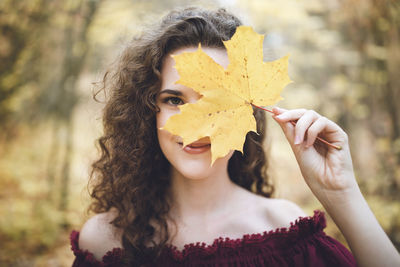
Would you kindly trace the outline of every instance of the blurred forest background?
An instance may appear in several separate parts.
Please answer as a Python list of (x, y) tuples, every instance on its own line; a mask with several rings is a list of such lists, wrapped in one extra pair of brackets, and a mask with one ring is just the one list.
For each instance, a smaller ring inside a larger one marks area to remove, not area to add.
[[(197, 1), (163, 0), (0, 0), (0, 266), (70, 266), (73, 259), (69, 246), (69, 234), (72, 229), (79, 229), (88, 216), (85, 212), (89, 202), (86, 186), (91, 163), (97, 156), (95, 141), (102, 133), (101, 112), (103, 105), (92, 100), (93, 82), (100, 81), (104, 72), (120, 53), (126, 43), (141, 30), (144, 24), (153, 22), (170, 9), (191, 4), (212, 8), (222, 6), (238, 15), (245, 24), (253, 26), (258, 33), (266, 34), (264, 55), (266, 60), (273, 60), (290, 53), (290, 76), (294, 82), (283, 91), (284, 99), (277, 105), (287, 108), (312, 108), (335, 121), (348, 132), (358, 181), (367, 200), (384, 229), (399, 250), (400, 247), (400, 2), (395, 0), (309, 0), (305, 1), (287, 0), (245, 0)], [(270, 171), (277, 188), (276, 196), (294, 200), (311, 216), (313, 209), (323, 209), (303, 181), (291, 151), (276, 123), (269, 119), (269, 133), (268, 144), (271, 161)], [(329, 217), (327, 232), (341, 241), (345, 241)]]

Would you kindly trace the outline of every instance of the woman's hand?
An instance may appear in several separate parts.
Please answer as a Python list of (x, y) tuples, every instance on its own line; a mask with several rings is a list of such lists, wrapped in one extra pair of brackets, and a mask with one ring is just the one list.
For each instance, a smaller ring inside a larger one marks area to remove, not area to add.
[[(354, 176), (347, 135), (340, 127), (333, 122), (313, 111), (304, 109), (286, 110), (278, 108), (273, 108), (274, 118), (282, 128), (292, 148), (304, 178), (311, 190), (328, 212), (345, 237), (356, 259), (359, 266), (400, 266), (400, 256), (378, 222), (361, 193)], [(316, 140), (317, 135), (332, 144), (342, 147), (341, 151)], [(292, 121), (296, 122), (296, 126), (292, 126)]]
[[(361, 193), (355, 179), (348, 143), (348, 138), (345, 132), (337, 125), (314, 111), (301, 109), (289, 110), (274, 108), (274, 118), (281, 126), (294, 152), (304, 178), (310, 188), (328, 212), (345, 237), (356, 259), (359, 266), (400, 266), (400, 256), (388, 237), (379, 224)], [(329, 146), (316, 139), (317, 135), (330, 143), (342, 147), (341, 151)], [(291, 122), (296, 122), (295, 127)]]
[[(279, 108), (274, 108), (272, 112), (276, 113), (273, 117), (280, 125), (284, 132), (293, 150), (303, 176), (310, 188), (319, 200), (324, 204), (329, 204), (333, 201), (344, 201), (343, 196), (358, 190), (358, 186), (355, 179), (349, 147), (347, 134), (336, 124), (312, 110), (299, 109), (291, 110), (286, 110)], [(341, 150), (329, 146), (317, 140), (317, 136), (324, 139), (330, 143), (341, 147)], [(296, 122), (295, 127), (291, 122)]]

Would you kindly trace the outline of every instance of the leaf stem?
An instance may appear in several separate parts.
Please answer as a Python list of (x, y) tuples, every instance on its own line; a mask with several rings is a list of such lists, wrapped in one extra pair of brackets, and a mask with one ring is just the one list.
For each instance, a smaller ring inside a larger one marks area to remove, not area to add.
[[(338, 150), (341, 150), (342, 148), (343, 147), (332, 144), (325, 140), (317, 136), (317, 140), (318, 140), (323, 143), (329, 146)], [(256, 105), (252, 103), (250, 104), (255, 107), (271, 113), (274, 114), (276, 114), (271, 110), (267, 109)], [(294, 121), (290, 121), (290, 122), (294, 127), (296, 124), (296, 122)]]

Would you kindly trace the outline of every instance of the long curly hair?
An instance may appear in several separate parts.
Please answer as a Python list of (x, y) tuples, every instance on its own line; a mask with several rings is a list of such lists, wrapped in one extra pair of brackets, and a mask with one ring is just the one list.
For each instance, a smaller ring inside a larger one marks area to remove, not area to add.
[[(97, 140), (101, 153), (100, 158), (93, 163), (89, 184), (92, 202), (88, 210), (98, 213), (116, 210), (116, 216), (111, 223), (122, 231), (122, 241), (126, 264), (132, 266), (145, 265), (158, 257), (170, 238), (167, 221), (170, 208), (169, 193), (170, 179), (169, 174), (170, 164), (162, 153), (157, 139), (156, 114), (159, 110), (156, 104), (156, 98), (161, 86), (161, 68), (163, 60), (168, 54), (182, 47), (197, 47), (200, 42), (203, 47), (224, 48), (223, 41), (231, 39), (241, 21), (224, 9), (212, 11), (194, 7), (172, 11), (166, 15), (159, 24), (154, 25), (132, 40), (120, 57), (116, 65), (105, 73), (100, 91), (108, 92), (103, 117), (104, 135)], [(264, 111), (254, 110), (258, 135), (251, 131), (246, 137), (243, 155), (236, 150), (228, 162), (228, 172), (231, 180), (240, 186), (259, 195), (270, 197), (274, 189), (267, 176), (267, 160), (263, 146), (266, 124)]]

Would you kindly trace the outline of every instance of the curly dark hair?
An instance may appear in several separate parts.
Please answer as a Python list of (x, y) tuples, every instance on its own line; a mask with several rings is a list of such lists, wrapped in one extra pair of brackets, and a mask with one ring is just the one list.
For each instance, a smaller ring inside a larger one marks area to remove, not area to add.
[[(97, 213), (105, 212), (115, 209), (117, 215), (111, 223), (122, 231), (122, 241), (127, 265), (144, 265), (157, 258), (169, 239), (167, 220), (170, 208), (169, 193), (170, 180), (169, 173), (170, 164), (162, 153), (157, 139), (156, 114), (159, 110), (156, 104), (156, 98), (161, 86), (161, 66), (166, 55), (182, 47), (197, 47), (200, 42), (203, 47), (224, 48), (223, 41), (231, 39), (241, 21), (224, 9), (212, 11), (194, 7), (171, 11), (160, 22), (132, 40), (120, 57), (115, 67), (109, 70), (104, 76), (101, 89), (97, 93), (104, 91), (108, 94), (103, 116), (104, 135), (97, 140), (101, 150), (101, 157), (93, 163), (89, 185), (92, 202), (88, 210)], [(263, 146), (266, 124), (264, 111), (254, 109), (258, 134), (251, 132), (247, 134), (244, 146), (244, 154), (235, 151), (228, 164), (228, 172), (231, 180), (240, 186), (259, 195), (270, 197), (274, 189), (267, 176), (267, 160)]]

